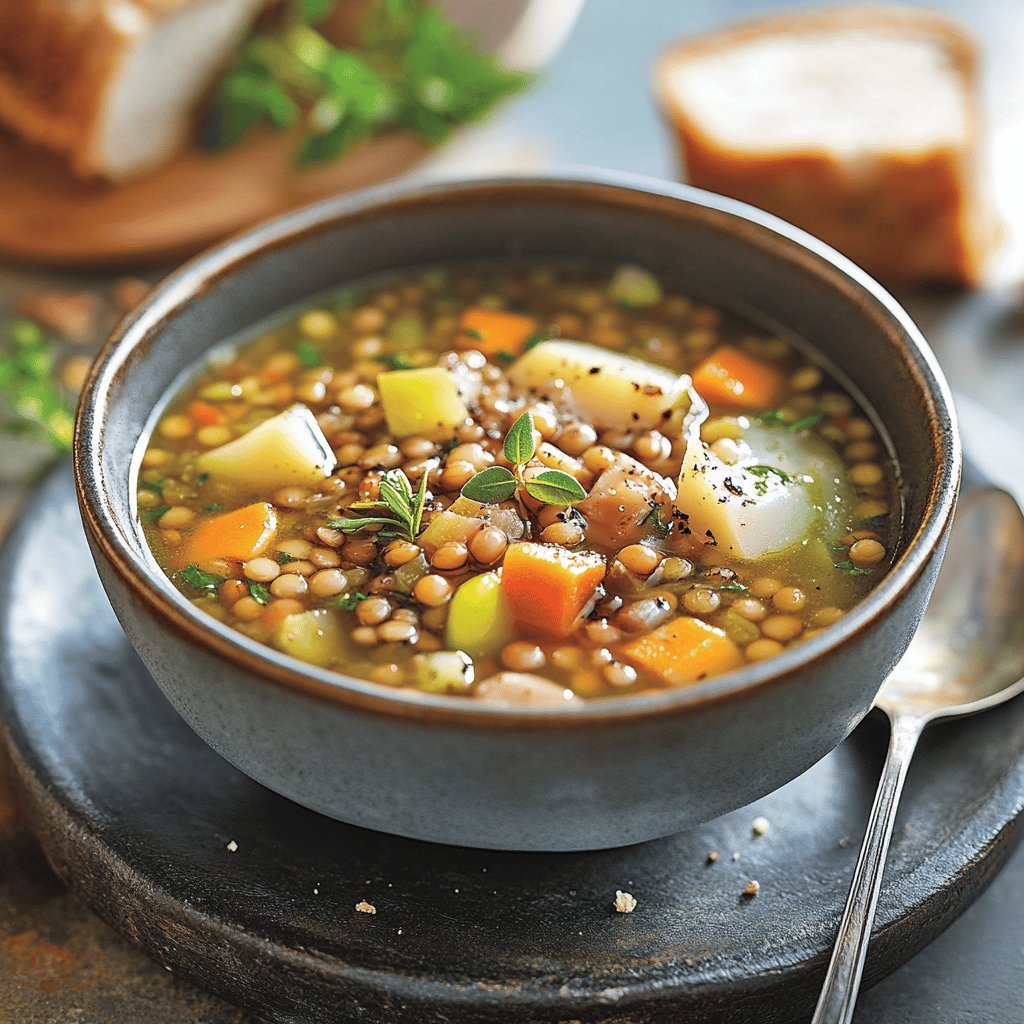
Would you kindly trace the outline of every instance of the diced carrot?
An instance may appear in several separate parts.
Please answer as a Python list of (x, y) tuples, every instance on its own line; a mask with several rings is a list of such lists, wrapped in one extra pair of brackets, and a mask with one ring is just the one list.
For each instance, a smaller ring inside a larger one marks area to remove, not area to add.
[(620, 654), (640, 668), (662, 679), (671, 686), (682, 686), (735, 668), (743, 663), (743, 658), (734, 642), (721, 630), (693, 617), (681, 616), (664, 624), (651, 632), (619, 647)]
[(180, 567), (216, 558), (232, 561), (245, 561), (256, 557), (265, 551), (274, 537), (277, 527), (277, 515), (272, 505), (264, 502), (257, 502), (239, 509), (224, 513), (203, 521), (184, 540), (175, 557), (176, 564)]
[(223, 413), (217, 406), (202, 400), (194, 400), (188, 404), (187, 413), (192, 420), (201, 426), (210, 425), (217, 425), (223, 423), (225, 418)]
[(457, 345), (464, 349), (476, 349), (491, 357), (504, 353), (513, 356), (521, 354), (528, 339), (537, 332), (537, 322), (532, 317), (514, 313), (471, 306), (465, 310), (460, 321), (457, 337)]
[(785, 381), (783, 372), (769, 363), (748, 355), (734, 346), (725, 345), (718, 348), (702, 361), (692, 373), (693, 387), (708, 403), (769, 410), (777, 404), (781, 396)]
[(522, 624), (551, 636), (564, 637), (571, 633), (579, 616), (593, 596), (606, 571), (604, 559), (598, 553), (590, 551), (572, 551), (557, 546), (528, 542), (513, 543), (508, 549), (502, 566), (502, 588), (515, 619)]

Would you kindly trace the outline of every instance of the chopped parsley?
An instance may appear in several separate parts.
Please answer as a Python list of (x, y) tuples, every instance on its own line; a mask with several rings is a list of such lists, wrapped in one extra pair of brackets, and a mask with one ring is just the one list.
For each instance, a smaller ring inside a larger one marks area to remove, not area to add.
[(855, 565), (848, 559), (834, 564), (834, 568), (851, 576), (865, 575), (869, 571)]
[(650, 502), (650, 510), (645, 516), (641, 522), (641, 526), (652, 526), (661, 537), (667, 535), (671, 529), (671, 522), (666, 523), (661, 517), (661, 510), (663, 502)]
[(745, 593), (749, 590), (746, 586), (736, 581), (731, 581), (720, 587), (719, 590), (727, 592)]
[(295, 560), (295, 557), (287, 552), (283, 551), (278, 551), (276, 557), (278, 564), (282, 566), (286, 565)]
[(413, 364), (406, 354), (399, 352), (393, 354), (376, 357), (377, 360), (387, 365), (390, 370), (404, 370), (413, 368)]
[(169, 505), (163, 505), (153, 509), (147, 510), (146, 514), (149, 519), (153, 521), (157, 520), (170, 510), (171, 506)]
[(755, 490), (759, 496), (764, 496), (768, 489), (768, 478), (774, 475), (784, 484), (792, 481), (792, 476), (783, 470), (773, 466), (759, 464), (744, 467), (747, 472), (759, 478), (755, 484)]
[(301, 339), (294, 345), (294, 350), (302, 367), (312, 369), (323, 365), (323, 357), (319, 348), (312, 342), (306, 339)]
[(270, 603), (271, 595), (269, 589), (263, 584), (253, 581), (247, 581), (247, 587), (252, 598), (258, 603), (262, 605), (266, 605)]
[(547, 334), (541, 332), (531, 335), (523, 345), (524, 351), (528, 351), (544, 341), (548, 340)]
[(795, 433), (815, 426), (825, 418), (824, 413), (819, 411), (808, 415), (787, 425), (786, 429), (791, 432)]
[(499, 350), (494, 354), (494, 358), (498, 361), (507, 365), (515, 361), (516, 357), (514, 354), (506, 350)]
[(462, 334), (470, 339), (480, 341), (484, 340), (483, 335), (478, 329), (471, 327), (467, 327), (462, 330)]
[(357, 605), (368, 597), (365, 593), (357, 591), (341, 594), (329, 599), (326, 603), (328, 606), (351, 612), (354, 611)]
[(204, 506), (204, 511), (211, 513), (215, 513), (221, 511), (223, 507), (220, 503), (215, 502), (208, 505)]
[(198, 474), (196, 478), (196, 485), (200, 487), (204, 485), (208, 482), (210, 476), (209, 472), (203, 471)]
[(178, 574), (181, 580), (195, 589), (212, 593), (216, 591), (225, 581), (225, 577), (201, 571), (194, 563), (189, 565)]

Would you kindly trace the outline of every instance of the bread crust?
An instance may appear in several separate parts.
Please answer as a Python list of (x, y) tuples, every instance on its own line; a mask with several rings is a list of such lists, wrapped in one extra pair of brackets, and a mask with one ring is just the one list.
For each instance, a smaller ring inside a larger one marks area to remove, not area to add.
[[(688, 180), (695, 185), (759, 206), (824, 239), (882, 280), (904, 283), (943, 283), (961, 286), (978, 284), (998, 234), (995, 218), (980, 192), (981, 115), (978, 85), (978, 51), (972, 38), (953, 20), (931, 12), (871, 5), (772, 16), (744, 22), (676, 43), (662, 54), (655, 68), (654, 86), (661, 109), (671, 127)], [(758, 150), (734, 147), (712, 137), (679, 100), (670, 83), (670, 71), (680, 63), (718, 53), (760, 38), (865, 29), (886, 31), (905, 38), (921, 38), (943, 46), (962, 82), (968, 107), (968, 139), (964, 146), (941, 146), (920, 154), (894, 152), (852, 165), (821, 149)]]
[(106, 170), (99, 148), (103, 119), (109, 95), (136, 39), (163, 18), (208, 0), (0, 0), (0, 123), (30, 141), (65, 154), (76, 174), (85, 177), (101, 176)]

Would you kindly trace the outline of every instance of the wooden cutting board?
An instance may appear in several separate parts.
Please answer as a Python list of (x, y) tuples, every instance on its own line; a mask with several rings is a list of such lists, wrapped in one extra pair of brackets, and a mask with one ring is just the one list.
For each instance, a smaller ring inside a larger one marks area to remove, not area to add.
[(170, 163), (144, 178), (118, 185), (75, 178), (61, 159), (0, 131), (0, 256), (22, 262), (56, 265), (131, 266), (156, 263), (189, 254), (211, 242), (255, 222), (329, 195), (355, 190), (404, 173), (431, 155), (432, 148), (414, 136), (396, 133), (362, 144), (338, 162), (321, 168), (300, 171), (294, 166), (295, 137), (267, 132), (247, 139), (226, 153), (213, 154), (191, 147)]

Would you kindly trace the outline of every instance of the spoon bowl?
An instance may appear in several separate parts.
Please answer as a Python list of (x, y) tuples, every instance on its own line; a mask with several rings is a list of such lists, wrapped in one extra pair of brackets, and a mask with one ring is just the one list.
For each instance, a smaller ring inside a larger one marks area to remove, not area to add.
[(890, 715), (910, 712), (931, 719), (977, 713), (1024, 691), (1024, 518), (1014, 497), (999, 488), (982, 488), (966, 496), (957, 512), (944, 561), (928, 609), (907, 652), (886, 683), (875, 705)]
[(852, 1020), (899, 799), (913, 753), (924, 727), (937, 720), (972, 714), (996, 706), (1024, 692), (1024, 515), (1013, 496), (999, 488), (978, 488), (963, 499), (953, 521), (946, 556), (922, 623), (907, 651), (883, 687), (875, 705), (891, 720), (891, 739), (834, 950), (812, 1024), (848, 1024)]

